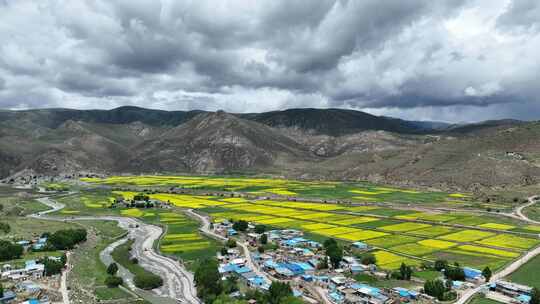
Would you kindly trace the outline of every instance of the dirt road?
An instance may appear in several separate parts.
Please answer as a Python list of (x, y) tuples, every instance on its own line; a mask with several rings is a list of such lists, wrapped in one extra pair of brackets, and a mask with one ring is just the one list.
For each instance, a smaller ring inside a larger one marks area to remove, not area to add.
[(540, 222), (529, 219), (523, 212), (524, 209), (535, 204), (537, 202), (536, 199), (539, 196), (532, 196), (528, 198), (528, 203), (517, 208), (515, 212), (520, 219), (526, 221), (530, 223), (536, 224), (540, 224)]

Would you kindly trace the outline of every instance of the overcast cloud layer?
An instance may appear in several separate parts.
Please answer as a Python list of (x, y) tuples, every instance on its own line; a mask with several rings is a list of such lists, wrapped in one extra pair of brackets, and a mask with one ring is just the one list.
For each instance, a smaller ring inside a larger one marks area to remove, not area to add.
[(347, 1), (312, 0), (224, 1), (124, 0), (106, 1), (0, 0), (0, 108), (12, 109), (57, 107), (110, 109), (121, 105), (133, 105), (171, 110), (220, 109), (235, 112), (256, 112), (298, 107), (332, 107), (351, 108), (409, 119), (426, 119), (458, 122), (501, 118), (540, 119), (540, 0), (443, 0), (377, 0)]

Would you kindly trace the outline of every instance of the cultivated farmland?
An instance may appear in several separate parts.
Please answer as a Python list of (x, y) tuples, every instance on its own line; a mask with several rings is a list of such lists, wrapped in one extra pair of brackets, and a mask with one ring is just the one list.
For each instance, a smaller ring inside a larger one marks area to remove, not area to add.
[[(415, 203), (430, 204), (440, 200), (448, 201), (453, 199), (470, 200), (470, 196), (466, 194), (431, 192), (383, 187), (362, 183), (312, 182), (245, 178), (144, 176), (140, 177), (113, 177), (106, 179), (84, 179), (89, 182), (111, 185), (127, 185), (145, 187), (179, 187), (183, 189), (212, 190), (219, 192), (171, 193), (149, 192), (150, 199), (166, 202), (179, 209), (196, 209), (211, 216), (214, 222), (226, 220), (243, 220), (276, 228), (298, 229), (319, 240), (331, 237), (346, 243), (362, 241), (374, 247), (380, 268), (395, 269), (403, 262), (414, 265), (442, 258), (467, 266), (499, 268), (539, 243), (534, 237), (536, 227), (490, 215), (472, 215), (466, 211), (449, 213), (419, 211), (365, 203), (360, 204), (324, 203), (323, 199), (352, 199), (359, 196), (395, 203), (410, 200), (415, 197)], [(177, 212), (162, 212), (154, 213), (134, 208), (119, 211), (122, 215), (136, 217), (168, 226), (169, 230), (159, 245), (162, 252), (186, 259), (217, 248), (212, 242), (196, 234), (196, 224), (191, 225)], [(131, 199), (138, 192), (128, 191), (114, 191), (110, 196)], [(320, 195), (319, 200), (294, 200), (293, 197), (309, 197), (308, 193)], [(509, 235), (508, 231), (525, 232), (521, 236)], [(236, 192), (236, 195), (222, 194), (223, 190)], [(276, 195), (269, 199), (268, 195)]]

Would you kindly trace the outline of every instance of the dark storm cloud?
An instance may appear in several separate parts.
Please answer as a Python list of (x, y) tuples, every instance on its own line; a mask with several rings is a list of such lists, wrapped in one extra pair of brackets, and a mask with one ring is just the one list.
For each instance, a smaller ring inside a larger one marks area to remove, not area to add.
[(401, 109), (404, 113), (416, 108), (487, 107), (511, 103), (534, 104), (538, 102), (536, 76), (540, 69), (536, 54), (540, 41), (537, 31), (540, 7), (536, 1), (495, 1), (467, 0), (445, 1), (418, 0), (402, 1), (380, 0), (352, 1), (348, 0), (242, 1), (189, 1), (121, 0), (115, 1), (1, 0), (0, 39), (5, 42), (0, 48), (0, 108), (60, 106), (108, 108), (124, 104), (131, 104), (169, 109), (223, 109), (233, 111), (260, 111), (302, 106), (325, 107), (331, 106), (379, 109)]

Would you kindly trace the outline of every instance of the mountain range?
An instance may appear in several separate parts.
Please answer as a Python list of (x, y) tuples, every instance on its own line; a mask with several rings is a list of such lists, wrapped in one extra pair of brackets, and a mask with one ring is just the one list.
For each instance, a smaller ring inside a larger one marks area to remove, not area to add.
[(364, 180), (411, 186), (425, 186), (437, 188), (474, 189), (484, 187), (537, 184), (540, 178), (540, 123), (511, 120), (486, 121), (481, 123), (454, 125), (436, 122), (419, 122), (372, 115), (359, 111), (339, 109), (293, 109), (260, 113), (234, 114), (222, 112), (153, 110), (135, 107), (121, 107), (111, 110), (46, 109), (17, 111), (0, 111), (0, 178), (11, 178), (26, 174), (74, 174), (82, 172), (107, 173), (213, 173), (268, 174), (294, 178)]

